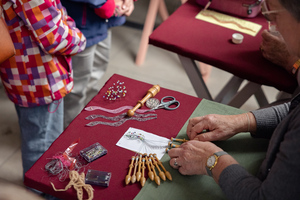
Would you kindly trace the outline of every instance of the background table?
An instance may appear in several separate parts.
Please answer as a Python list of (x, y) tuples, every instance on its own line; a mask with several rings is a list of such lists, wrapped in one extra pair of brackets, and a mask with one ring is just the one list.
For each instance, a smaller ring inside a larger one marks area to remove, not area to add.
[[(203, 197), (203, 199), (223, 199), (225, 198), (221, 190), (211, 177), (205, 176), (183, 176), (169, 166), (169, 158), (167, 154), (162, 158), (163, 164), (172, 175), (173, 181), (163, 181), (159, 187), (148, 179), (142, 190), (139, 183), (125, 185), (125, 177), (128, 172), (128, 166), (134, 153), (130, 151), (117, 146), (117, 142), (129, 127), (133, 127), (162, 136), (169, 138), (178, 136), (182, 138), (186, 136), (185, 131), (189, 117), (199, 116), (211, 113), (228, 114), (234, 114), (243, 113), (244, 111), (228, 106), (203, 99), (203, 100), (174, 91), (162, 88), (156, 97), (160, 99), (165, 96), (170, 95), (175, 97), (181, 103), (179, 108), (173, 111), (169, 111), (162, 109), (156, 111), (158, 117), (157, 119), (144, 122), (128, 121), (119, 127), (113, 127), (101, 125), (90, 127), (84, 126), (89, 122), (84, 118), (92, 114), (108, 114), (99, 110), (94, 112), (82, 111), (73, 121), (70, 125), (25, 175), (25, 185), (34, 188), (62, 199), (76, 199), (76, 193), (74, 189), (70, 189), (65, 192), (55, 192), (50, 184), (50, 180), (54, 183), (56, 188), (65, 188), (69, 181), (68, 179), (63, 182), (58, 181), (57, 177), (50, 177), (44, 169), (45, 165), (53, 155), (64, 151), (76, 139), (80, 138), (80, 142), (75, 148), (72, 153), (77, 154), (80, 150), (97, 142), (104, 146), (108, 150), (108, 154), (96, 160), (85, 167), (85, 172), (89, 169), (112, 172), (112, 177), (110, 184), (107, 188), (95, 186), (94, 190), (95, 199), (132, 199), (135, 197), (138, 199), (190, 199)], [(96, 105), (111, 109), (126, 105), (135, 105), (138, 100), (142, 99), (146, 92), (152, 85), (114, 74), (106, 83), (99, 93), (87, 106)], [(232, 155), (251, 173), (255, 174), (261, 162), (265, 155), (268, 141), (264, 140), (252, 139), (248, 133), (236, 136), (227, 141), (216, 143)], [(128, 93), (124, 99), (113, 103), (103, 100), (103, 96), (108, 87), (119, 80), (126, 85)]]
[[(261, 14), (254, 18), (246, 20), (259, 24), (263, 26), (261, 30), (255, 37), (245, 34), (243, 43), (238, 45), (231, 43), (231, 37), (236, 31), (212, 24), (195, 18), (196, 15), (201, 11), (202, 7), (196, 4), (195, 0), (190, 0), (181, 6), (150, 35), (149, 43), (153, 45), (170, 51), (178, 54), (181, 62), (199, 98), (212, 99), (211, 95), (202, 78), (201, 72), (193, 60), (197, 60), (208, 64), (233, 74), (233, 77), (227, 85), (221, 80), (217, 84), (222, 84), (226, 85), (214, 101), (225, 103), (239, 108), (252, 94), (256, 94), (259, 104), (263, 106), (268, 103), (263, 94), (260, 86), (265, 85), (274, 87), (281, 91), (293, 93), (297, 86), (297, 82), (295, 78), (281, 67), (271, 63), (263, 57), (259, 49), (261, 41), (261, 32), (267, 28), (267, 22)], [(250, 82), (241, 91), (240, 86), (243, 80), (247, 80)], [(238, 89), (240, 93), (237, 93)]]

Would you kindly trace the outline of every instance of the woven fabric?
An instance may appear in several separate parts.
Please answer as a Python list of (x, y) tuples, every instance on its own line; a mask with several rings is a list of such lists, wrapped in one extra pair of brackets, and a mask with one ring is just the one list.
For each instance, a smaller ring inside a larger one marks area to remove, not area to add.
[[(174, 96), (180, 103), (179, 108), (173, 111), (162, 109), (156, 110), (157, 119), (141, 122), (130, 120), (118, 127), (99, 125), (90, 128), (85, 125), (91, 121), (84, 119), (92, 114), (99, 114), (109, 116), (114, 116), (118, 115), (99, 110), (91, 111), (84, 110), (77, 116), (60, 136), (35, 164), (25, 175), (25, 185), (29, 186), (62, 199), (76, 199), (76, 193), (73, 189), (65, 192), (55, 192), (50, 185), (50, 180), (54, 183), (56, 188), (64, 188), (69, 181), (61, 182), (55, 177), (50, 177), (44, 169), (46, 164), (50, 158), (59, 152), (63, 152), (72, 142), (80, 138), (80, 141), (72, 153), (77, 154), (83, 149), (97, 142), (98, 142), (108, 151), (106, 155), (90, 163), (85, 169), (92, 169), (101, 171), (112, 172), (112, 177), (108, 188), (94, 186), (95, 192), (94, 199), (116, 200), (115, 199), (131, 200), (137, 195), (141, 188), (140, 183), (125, 185), (125, 178), (128, 172), (128, 167), (132, 157), (135, 153), (126, 149), (116, 146), (116, 144), (126, 131), (131, 127), (139, 129), (161, 136), (168, 138), (175, 137), (198, 105), (201, 99), (163, 88), (160, 91), (156, 96), (159, 100), (165, 96)], [(141, 100), (153, 85), (138, 81), (115, 74), (106, 83), (97, 95), (88, 103), (87, 107), (96, 105), (110, 109), (114, 109), (127, 105), (135, 106), (138, 100)], [(103, 98), (108, 88), (119, 80), (125, 84), (127, 92), (125, 97), (118, 101), (108, 101)], [(160, 83), (152, 83), (154, 85)]]
[(16, 50), (16, 55), (0, 65), (0, 74), (8, 96), (14, 103), (25, 107), (29, 107), (48, 104), (65, 96), (72, 89), (73, 85), (71, 74), (72, 73), (70, 56), (81, 51), (85, 48), (86, 40), (82, 33), (76, 28), (72, 19), (66, 15), (64, 9), (59, 0), (19, 0), (15, 1), (11, 0), (3, 0), (3, 11), (5, 20), (8, 26), (9, 31)]

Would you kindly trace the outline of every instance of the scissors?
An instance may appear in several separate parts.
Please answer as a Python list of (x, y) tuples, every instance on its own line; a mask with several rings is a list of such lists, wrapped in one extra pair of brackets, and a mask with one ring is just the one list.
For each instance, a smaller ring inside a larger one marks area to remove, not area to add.
[[(148, 112), (154, 110), (163, 108), (169, 110), (173, 110), (177, 109), (180, 105), (180, 102), (176, 100), (173, 96), (166, 96), (162, 98), (160, 103), (159, 104), (159, 100), (155, 99), (157, 100), (157, 102), (151, 105), (151, 109), (146, 112)], [(173, 105), (173, 104), (177, 106), (173, 107), (169, 107), (172, 105)], [(150, 98), (149, 100), (151, 100)]]

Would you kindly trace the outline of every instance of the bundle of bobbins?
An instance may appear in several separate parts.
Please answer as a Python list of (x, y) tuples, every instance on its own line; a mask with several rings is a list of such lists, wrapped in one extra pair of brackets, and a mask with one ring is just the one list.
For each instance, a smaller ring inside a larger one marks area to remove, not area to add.
[(186, 140), (184, 137), (184, 139), (180, 139), (171, 137), (171, 142), (168, 143), (168, 146), (170, 147), (166, 148), (166, 152), (167, 152), (172, 148), (177, 148), (181, 145), (180, 144), (176, 144), (173, 142), (182, 143), (189, 141), (190, 140)]
[(131, 182), (132, 184), (139, 181), (142, 187), (144, 186), (146, 181), (145, 175), (146, 167), (148, 171), (148, 177), (149, 177), (151, 181), (155, 181), (155, 182), (159, 187), (161, 179), (164, 181), (168, 180), (172, 181), (172, 177), (170, 173), (166, 170), (161, 161), (157, 158), (156, 154), (140, 154), (136, 156), (132, 156), (131, 161), (129, 168), (128, 173), (125, 178), (125, 184), (127, 185)]

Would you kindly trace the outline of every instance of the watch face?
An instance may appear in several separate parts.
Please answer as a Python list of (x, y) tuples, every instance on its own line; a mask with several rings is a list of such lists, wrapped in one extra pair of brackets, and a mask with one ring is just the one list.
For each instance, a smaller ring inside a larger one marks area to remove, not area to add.
[(160, 104), (160, 101), (158, 99), (154, 98), (151, 98), (146, 101), (146, 106), (151, 109), (154, 108)]
[(207, 167), (212, 167), (214, 164), (216, 160), (215, 156), (210, 156), (207, 161)]

